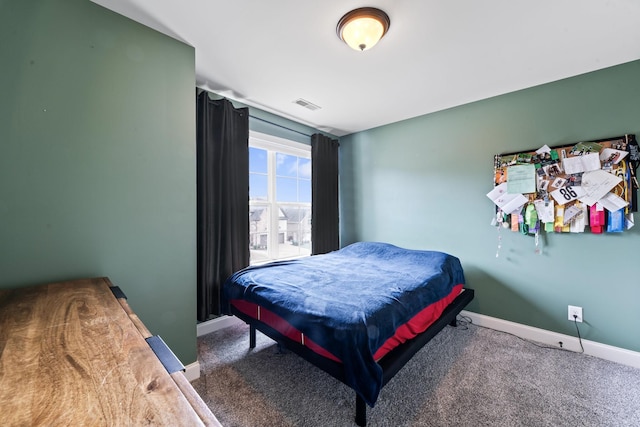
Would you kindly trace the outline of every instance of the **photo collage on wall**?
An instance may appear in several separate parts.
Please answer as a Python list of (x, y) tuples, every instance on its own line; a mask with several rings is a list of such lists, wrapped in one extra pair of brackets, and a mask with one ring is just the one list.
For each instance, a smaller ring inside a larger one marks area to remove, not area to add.
[(486, 195), (496, 204), (496, 217), (491, 221), (493, 225), (524, 234), (535, 234), (537, 243), (539, 232), (556, 233), (581, 233), (587, 231), (597, 234), (627, 231), (635, 224), (633, 214), (638, 208), (637, 191), (639, 186), (636, 174), (640, 161), (640, 152), (634, 134), (619, 137), (552, 147), (545, 145), (537, 150), (495, 155), (494, 160), (494, 188)]

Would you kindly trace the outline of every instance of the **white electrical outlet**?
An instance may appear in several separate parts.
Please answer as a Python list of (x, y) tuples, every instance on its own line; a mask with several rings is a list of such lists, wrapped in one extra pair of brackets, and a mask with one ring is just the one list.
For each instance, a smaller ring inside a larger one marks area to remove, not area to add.
[(568, 320), (573, 321), (579, 322), (583, 322), (583, 314), (582, 307), (573, 306), (569, 305), (568, 308)]

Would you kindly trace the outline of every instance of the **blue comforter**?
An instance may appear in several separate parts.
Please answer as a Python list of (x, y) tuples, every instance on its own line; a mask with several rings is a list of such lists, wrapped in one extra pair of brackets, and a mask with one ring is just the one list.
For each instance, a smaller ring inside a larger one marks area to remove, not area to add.
[(370, 406), (374, 405), (382, 385), (382, 370), (373, 357), (375, 352), (396, 330), (424, 308), (448, 295), (456, 284), (464, 284), (464, 274), (458, 258), (441, 252), (410, 250), (384, 243), (358, 242), (331, 253), (249, 267), (234, 274), (224, 283), (222, 301), (223, 312), (229, 314), (229, 300), (240, 299), (258, 304), (283, 318), (309, 338), (339, 358), (344, 363), (346, 381)]

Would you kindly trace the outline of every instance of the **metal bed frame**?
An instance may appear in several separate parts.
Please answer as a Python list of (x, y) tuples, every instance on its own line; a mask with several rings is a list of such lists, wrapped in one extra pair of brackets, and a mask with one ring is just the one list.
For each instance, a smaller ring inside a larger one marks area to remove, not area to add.
[[(423, 332), (412, 339), (399, 345), (378, 361), (383, 371), (383, 379), (382, 386), (386, 385), (415, 354), (447, 325), (457, 326), (456, 317), (474, 297), (474, 290), (466, 288), (445, 309), (439, 318)], [(284, 336), (274, 329), (262, 322), (243, 313), (231, 305), (231, 313), (250, 325), (250, 348), (255, 348), (256, 342), (256, 330), (260, 331), (287, 349), (295, 353), (340, 381), (346, 384), (344, 369), (342, 364), (321, 356), (303, 345)], [(356, 411), (355, 420), (357, 424), (362, 427), (366, 426), (366, 402), (356, 393)]]

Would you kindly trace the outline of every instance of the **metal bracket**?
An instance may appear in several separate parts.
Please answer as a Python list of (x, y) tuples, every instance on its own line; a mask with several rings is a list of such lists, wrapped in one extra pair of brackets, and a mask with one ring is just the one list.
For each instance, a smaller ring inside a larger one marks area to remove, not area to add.
[(114, 295), (116, 299), (124, 299), (126, 300), (127, 298), (123, 291), (117, 286), (111, 286), (110, 289)]
[(166, 344), (161, 337), (156, 335), (145, 339), (169, 374), (179, 371), (184, 371), (185, 367)]

